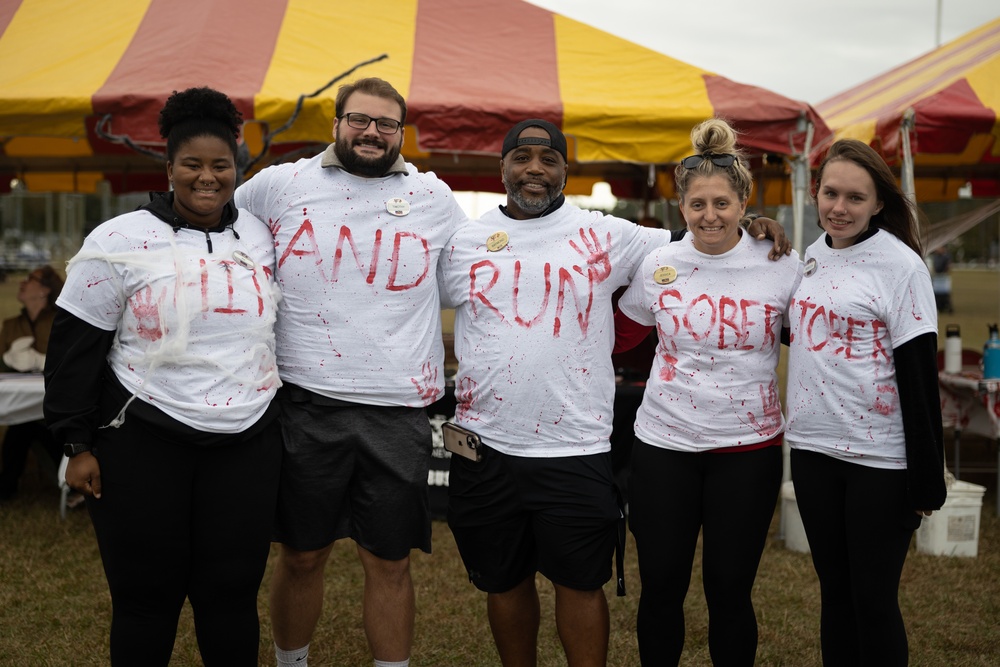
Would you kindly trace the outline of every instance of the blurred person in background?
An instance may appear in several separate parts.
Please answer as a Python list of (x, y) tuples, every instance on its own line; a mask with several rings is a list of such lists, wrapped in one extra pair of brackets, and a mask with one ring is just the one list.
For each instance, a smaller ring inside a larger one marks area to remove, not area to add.
[(954, 312), (951, 298), (952, 290), (952, 280), (950, 272), (951, 266), (951, 256), (946, 246), (940, 246), (931, 253), (931, 262), (933, 271), (931, 279), (937, 310), (950, 314)]
[[(51, 266), (45, 265), (32, 270), (20, 284), (16, 298), (23, 306), (19, 315), (5, 320), (0, 331), (0, 347), (3, 351), (0, 372), (37, 373), (43, 369), (55, 312), (55, 304), (63, 285), (63, 279)], [(39, 442), (57, 468), (63, 451), (46, 428), (43, 420), (7, 426), (2, 447), (2, 468), (0, 472), (0, 501), (11, 499), (16, 495), (19, 479), (25, 468), (28, 452), (34, 442)], [(75, 493), (70, 504), (77, 505), (83, 498)]]

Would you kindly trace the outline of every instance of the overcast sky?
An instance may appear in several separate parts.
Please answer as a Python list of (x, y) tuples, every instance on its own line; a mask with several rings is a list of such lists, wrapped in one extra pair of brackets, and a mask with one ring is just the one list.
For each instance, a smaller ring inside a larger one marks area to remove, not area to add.
[(940, 35), (942, 44), (1000, 16), (1000, 2), (994, 0), (529, 0), (529, 2), (738, 82), (760, 86), (812, 105), (936, 48), (938, 4), (941, 8)]

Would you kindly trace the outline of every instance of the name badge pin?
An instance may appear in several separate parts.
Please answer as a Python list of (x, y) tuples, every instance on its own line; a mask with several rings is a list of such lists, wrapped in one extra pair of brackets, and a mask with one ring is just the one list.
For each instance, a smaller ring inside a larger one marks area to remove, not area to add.
[(815, 258), (811, 258), (805, 263), (804, 268), (803, 275), (807, 277), (812, 275), (816, 272), (818, 267), (818, 263)]
[(495, 252), (501, 250), (507, 246), (509, 239), (508, 234), (504, 231), (498, 231), (488, 237), (486, 244), (488, 251)]
[(407, 215), (410, 211), (410, 204), (404, 199), (397, 197), (387, 200), (386, 204), (386, 208), (389, 213), (395, 216), (399, 217)]
[(250, 270), (254, 269), (255, 264), (251, 257), (242, 251), (236, 250), (233, 254), (234, 261), (244, 268)]
[(653, 278), (656, 283), (660, 285), (664, 285), (672, 283), (677, 277), (677, 272), (675, 268), (671, 266), (660, 266), (653, 272)]

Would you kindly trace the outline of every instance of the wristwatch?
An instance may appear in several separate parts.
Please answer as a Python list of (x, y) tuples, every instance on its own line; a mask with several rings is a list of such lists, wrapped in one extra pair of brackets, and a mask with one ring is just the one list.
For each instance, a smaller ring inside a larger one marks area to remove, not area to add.
[(71, 458), (78, 454), (91, 451), (92, 447), (91, 443), (64, 443), (63, 448), (64, 453), (67, 457)]

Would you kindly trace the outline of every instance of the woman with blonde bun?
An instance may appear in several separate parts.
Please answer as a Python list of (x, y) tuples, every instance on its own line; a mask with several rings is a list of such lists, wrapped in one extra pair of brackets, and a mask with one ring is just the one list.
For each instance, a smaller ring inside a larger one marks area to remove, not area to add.
[(660, 344), (636, 419), (629, 496), (629, 523), (636, 540), (642, 589), (637, 622), (640, 657), (643, 665), (678, 665), (685, 638), (684, 606), (699, 532), (703, 533), (703, 582), (709, 613), (709, 647), (714, 666), (751, 666), (755, 660), (758, 627), (750, 596), (781, 483), (783, 419), (778, 397), (777, 370), (783, 318), (801, 274), (797, 255), (769, 261), (770, 244), (753, 238), (742, 226), (753, 182), (746, 161), (736, 147), (736, 132), (723, 120), (711, 119), (692, 129), (693, 153), (675, 169), (676, 189), (689, 234), (650, 253), (620, 301), (616, 323), (616, 352), (626, 348), (636, 334), (655, 326)]

